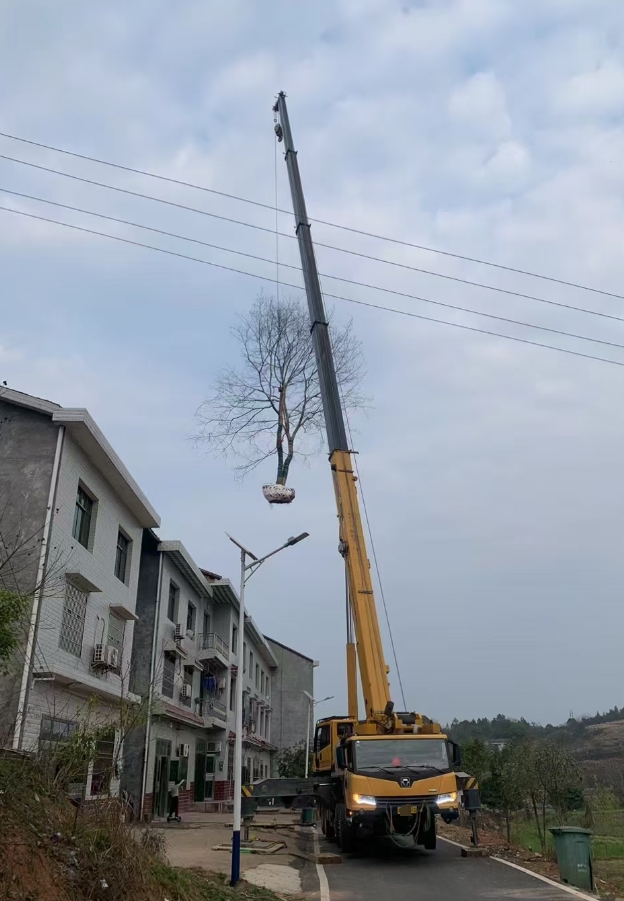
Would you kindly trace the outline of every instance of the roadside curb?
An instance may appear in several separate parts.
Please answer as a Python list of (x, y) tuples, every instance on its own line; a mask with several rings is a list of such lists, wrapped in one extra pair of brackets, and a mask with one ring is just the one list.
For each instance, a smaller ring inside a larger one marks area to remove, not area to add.
[(512, 868), (531, 876), (536, 879), (554, 887), (566, 893), (588, 901), (598, 901), (599, 896), (595, 894), (588, 894), (564, 883), (558, 882), (517, 864), (499, 857), (485, 853), (480, 855), (464, 853), (465, 852), (480, 850), (468, 847), (459, 843), (441, 836), (437, 836), (440, 840), (452, 845), (461, 849), (462, 856), (466, 857), (471, 856), (476, 856), (487, 857), (491, 860)]

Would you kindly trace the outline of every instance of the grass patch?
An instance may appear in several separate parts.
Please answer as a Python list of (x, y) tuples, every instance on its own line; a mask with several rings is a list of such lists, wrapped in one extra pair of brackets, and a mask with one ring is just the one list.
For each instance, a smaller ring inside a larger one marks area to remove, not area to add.
[(173, 869), (164, 859), (162, 839), (159, 833), (151, 830), (135, 830), (123, 819), (121, 806), (113, 799), (80, 808), (78, 818), (75, 808), (36, 761), (25, 759), (0, 759), (0, 874), (0, 898), (4, 901), (156, 901), (266, 901), (277, 901), (277, 895), (267, 890), (241, 881), (235, 889), (227, 885), (225, 877), (208, 872)]

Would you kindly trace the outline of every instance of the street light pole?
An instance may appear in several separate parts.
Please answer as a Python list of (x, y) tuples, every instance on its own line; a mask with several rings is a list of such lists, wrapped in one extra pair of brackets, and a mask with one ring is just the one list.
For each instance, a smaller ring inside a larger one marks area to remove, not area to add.
[[(289, 538), (282, 546), (259, 559), (229, 534), (228, 537), (240, 550), (239, 624), (238, 633), (238, 667), (236, 687), (235, 720), (234, 787), (231, 877), (230, 885), (235, 886), (240, 879), (241, 808), (242, 790), (242, 754), (243, 742), (242, 738), (243, 716), (243, 676), (245, 663), (244, 658), (245, 606), (244, 598), (246, 582), (265, 561), (287, 547), (291, 547), (308, 537), (308, 533), (303, 533), (298, 536)], [(251, 562), (246, 562), (249, 556)]]

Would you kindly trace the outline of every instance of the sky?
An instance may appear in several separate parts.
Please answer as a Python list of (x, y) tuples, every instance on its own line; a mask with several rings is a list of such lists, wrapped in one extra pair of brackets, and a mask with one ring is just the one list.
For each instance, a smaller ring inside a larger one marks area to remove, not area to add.
[[(309, 211), (313, 218), (622, 295), (624, 215), (624, 17), (614, 0), (320, 0), (313, 4), (242, 0), (30, 1), (4, 0), (0, 12), (0, 131), (267, 204), (291, 209), (281, 144), (276, 149), (271, 108), (277, 91), (285, 90)], [(544, 723), (622, 705), (624, 486), (624, 367), (434, 322), (330, 299), (338, 323), (352, 317), (366, 360), (365, 389), (372, 408), (353, 417), (355, 448), (408, 709), (446, 721), (503, 713)], [(124, 237), (260, 276), (266, 281), (0, 211), (0, 378), (16, 389), (89, 410), (163, 519), (161, 537), (181, 540), (199, 564), (236, 581), (238, 560), (227, 531), (260, 555), (305, 529), (311, 538), (269, 561), (248, 585), (247, 606), (265, 633), (317, 660), (315, 696), (335, 696), (318, 714), (345, 711), (344, 585), (330, 472), (325, 455), (290, 470), (297, 500), (288, 508), (269, 508), (260, 487), (274, 476), (272, 462), (238, 484), (229, 464), (193, 444), (194, 414), (222, 368), (237, 360), (231, 325), (276, 278), (301, 286), (296, 241), (280, 236), (277, 266), (2, 193), (0, 205)], [(552, 301), (546, 304), (318, 247), (324, 292), (624, 363), (624, 341), (624, 300), (318, 224), (312, 237), (336, 247)], [(0, 138), (0, 154), (213, 213), (212, 217), (73, 180), (0, 158), (0, 187), (276, 260), (275, 211)], [(594, 343), (330, 279), (331, 275), (595, 339)], [(403, 706), (378, 592), (393, 698)], [(292, 216), (277, 213), (279, 231), (292, 235)], [(229, 224), (213, 215), (238, 219), (270, 231)]]

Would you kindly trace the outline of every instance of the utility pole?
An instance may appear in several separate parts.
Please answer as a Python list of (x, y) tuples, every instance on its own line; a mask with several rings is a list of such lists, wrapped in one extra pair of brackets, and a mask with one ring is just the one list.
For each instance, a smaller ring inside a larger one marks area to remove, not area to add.
[(229, 539), (239, 548), (240, 556), (239, 618), (237, 655), (238, 663), (235, 703), (235, 721), (236, 725), (234, 763), (234, 782), (231, 875), (230, 884), (235, 887), (240, 877), (242, 776), (243, 726), (243, 675), (245, 668), (244, 652), (245, 624), (245, 583), (266, 560), (285, 549), (294, 546), (309, 536), (305, 531), (298, 536), (289, 538), (282, 546), (259, 558), (229, 534)]

